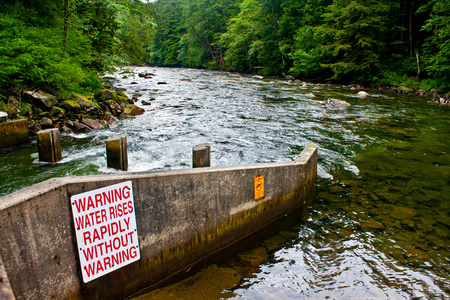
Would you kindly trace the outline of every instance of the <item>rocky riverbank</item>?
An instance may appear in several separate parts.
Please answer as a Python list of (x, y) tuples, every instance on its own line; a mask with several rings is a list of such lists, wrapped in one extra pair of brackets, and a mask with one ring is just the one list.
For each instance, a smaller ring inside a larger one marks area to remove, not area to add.
[(144, 113), (145, 110), (135, 105), (133, 99), (131, 99), (122, 91), (115, 89), (111, 83), (106, 83), (101, 91), (89, 98), (77, 94), (73, 94), (69, 97), (65, 98), (60, 98), (41, 90), (29, 90), (19, 94), (0, 95), (0, 111), (5, 111), (8, 115), (8, 119), (15, 119), (24, 118), (28, 119), (28, 125), (31, 133), (35, 133), (43, 129), (54, 128), (58, 128), (63, 132), (69, 131), (82, 132), (89, 132), (128, 116), (135, 116)]

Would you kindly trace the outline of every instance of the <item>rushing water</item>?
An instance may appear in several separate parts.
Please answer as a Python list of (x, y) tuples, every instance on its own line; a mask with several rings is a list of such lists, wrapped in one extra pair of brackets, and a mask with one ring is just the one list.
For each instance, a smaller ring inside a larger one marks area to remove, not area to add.
[[(116, 74), (116, 85), (127, 89), (128, 95), (141, 94), (140, 100), (154, 99), (144, 114), (89, 134), (63, 134), (62, 145), (64, 159), (56, 165), (39, 163), (34, 140), (28, 145), (6, 149), (0, 151), (0, 196), (55, 176), (66, 176), (117, 172), (106, 167), (104, 140), (111, 135), (126, 134), (128, 139), (129, 171), (145, 171), (191, 167), (192, 146), (207, 142), (211, 144), (211, 164), (217, 166), (290, 160), (296, 157), (308, 143), (319, 146), (318, 186), (317, 194), (305, 218), (298, 221), (294, 227), (282, 229), (266, 241), (220, 265), (212, 265), (183, 281), (145, 295), (144, 299), (215, 299), (224, 298), (271, 299), (450, 299), (449, 214), (450, 180), (450, 116), (448, 108), (428, 104), (424, 97), (402, 96), (378, 90), (367, 90), (373, 97), (362, 99), (355, 97), (358, 90), (338, 86), (310, 85), (306, 88), (299, 84), (277, 79), (261, 80), (235, 74), (187, 69), (135, 68), (132, 73)], [(347, 108), (324, 108), (328, 98), (344, 100), (353, 105)], [(155, 73), (154, 79), (146, 79), (136, 76), (140, 72)]]

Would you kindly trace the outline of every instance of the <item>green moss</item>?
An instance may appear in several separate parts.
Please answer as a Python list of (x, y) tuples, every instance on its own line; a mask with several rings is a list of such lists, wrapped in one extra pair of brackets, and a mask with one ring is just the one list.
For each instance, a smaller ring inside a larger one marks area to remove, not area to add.
[(65, 100), (61, 102), (61, 106), (65, 109), (71, 110), (72, 109), (81, 109), (81, 105), (76, 102), (72, 100)]
[(128, 103), (128, 97), (126, 96), (122, 96), (116, 93), (115, 93), (112, 99), (119, 103), (122, 102)]
[(413, 89), (409, 88), (410, 87), (401, 86), (400, 88), (402, 91), (413, 92)]
[(86, 103), (87, 102), (95, 106), (100, 109), (100, 105), (96, 102), (91, 100), (86, 99)]
[(33, 105), (29, 103), (24, 103), (24, 101), (21, 105), (20, 111), (20, 115), (24, 116), (28, 116), (31, 117), (32, 115), (32, 113)]
[(50, 116), (52, 119), (55, 118), (60, 118), (64, 116), (65, 114), (65, 110), (62, 108), (54, 106), (54, 108), (53, 106), (50, 112)]
[(126, 94), (121, 91), (117, 91), (116, 94), (119, 96), (128, 98)]

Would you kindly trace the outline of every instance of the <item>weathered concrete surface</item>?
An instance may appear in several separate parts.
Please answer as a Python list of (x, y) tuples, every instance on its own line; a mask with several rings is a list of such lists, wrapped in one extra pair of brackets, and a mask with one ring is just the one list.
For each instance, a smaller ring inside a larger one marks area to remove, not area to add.
[(21, 119), (19, 120), (13, 120), (5, 122), (0, 122), (0, 149), (11, 146), (28, 142), (29, 140), (29, 136), (28, 121), (25, 119)]
[[(317, 164), (317, 148), (309, 145), (295, 161), (289, 162), (226, 167), (204, 168), (148, 173), (127, 173), (94, 176), (55, 178), (0, 198), (0, 253), (13, 290), (17, 299), (122, 299), (173, 274), (191, 266), (215, 251), (223, 248), (257, 230), (290, 210), (303, 205), (316, 180)], [(131, 179), (133, 187), (141, 257), (138, 261), (86, 284), (82, 283), (70, 206), (70, 196), (121, 182)], [(265, 197), (257, 201), (254, 200), (254, 178), (262, 175), (265, 180)]]
[(126, 171), (128, 170), (128, 162), (127, 143), (127, 139), (125, 135), (118, 135), (120, 136), (110, 137), (106, 140), (107, 164), (108, 167)]
[(210, 151), (211, 149), (210, 144), (206, 143), (198, 145), (197, 145), (193, 147), (193, 153), (192, 158), (193, 164), (193, 168), (210, 167)]
[(37, 139), (39, 158), (40, 161), (45, 162), (55, 163), (61, 160), (62, 156), (60, 140), (60, 134), (59, 129), (55, 128), (43, 130), (37, 132)]
[(4, 268), (3, 263), (1, 257), (0, 258), (0, 299), (5, 300), (14, 300), (15, 298), (11, 287), (9, 281), (8, 277)]

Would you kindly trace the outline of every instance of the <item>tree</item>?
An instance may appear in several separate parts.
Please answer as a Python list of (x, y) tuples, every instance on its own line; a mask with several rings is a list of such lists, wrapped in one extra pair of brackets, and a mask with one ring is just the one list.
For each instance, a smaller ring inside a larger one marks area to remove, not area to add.
[(384, 40), (388, 29), (386, 22), (390, 7), (378, 0), (334, 0), (332, 5), (328, 6), (327, 11), (324, 15), (325, 24), (316, 28), (316, 33), (322, 37), (324, 43), (318, 46), (322, 48), (321, 53), (331, 53), (332, 57), (332, 61), (323, 63), (322, 66), (333, 71), (332, 79), (348, 81), (353, 79), (360, 80), (368, 80), (370, 76), (379, 72), (381, 66), (382, 58), (386, 52), (386, 44)]
[(181, 38), (186, 32), (182, 15), (182, 0), (160, 0), (155, 3), (155, 8), (158, 13), (156, 16), (156, 30), (151, 47), (151, 51), (149, 61), (150, 63), (161, 66), (182, 66), (178, 58), (181, 49), (180, 46)]
[[(426, 41), (424, 47), (425, 55), (424, 60), (426, 65), (425, 68), (429, 74), (437, 78), (442, 77), (446, 78), (450, 77), (450, 2), (447, 0), (434, 0), (430, 2), (431, 8), (430, 18), (428, 19), (422, 29), (432, 34)], [(419, 12), (427, 10), (427, 6), (422, 6)]]
[(183, 10), (183, 17), (185, 21), (186, 33), (182, 39), (182, 49), (178, 58), (183, 62), (183, 66), (197, 67), (203, 65), (218, 69), (224, 69), (223, 52), (222, 45), (219, 43), (220, 35), (226, 31), (226, 27), (228, 20), (237, 12), (236, 0), (193, 0), (185, 3)]
[(285, 71), (286, 61), (281, 48), (281, 41), (278, 32), (278, 22), (282, 14), (281, 0), (244, 0), (240, 6), (240, 11), (238, 15), (230, 20), (227, 32), (222, 35), (221, 39), (221, 43), (227, 47), (226, 56), (226, 60), (230, 62), (230, 69), (240, 71), (253, 71), (254, 68), (261, 66), (261, 74), (283, 74)]

